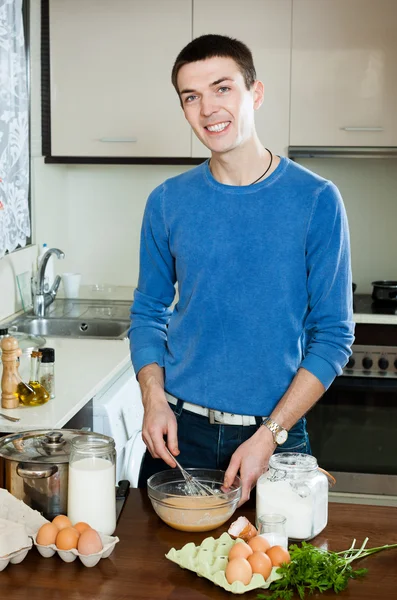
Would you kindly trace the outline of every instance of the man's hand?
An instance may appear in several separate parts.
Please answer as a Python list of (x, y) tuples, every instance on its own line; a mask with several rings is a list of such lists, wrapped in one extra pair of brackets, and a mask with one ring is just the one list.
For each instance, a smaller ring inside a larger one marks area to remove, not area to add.
[(142, 431), (142, 438), (153, 458), (162, 458), (170, 467), (176, 467), (176, 464), (165, 449), (164, 436), (167, 438), (167, 445), (172, 454), (176, 456), (179, 454), (177, 434), (177, 422), (175, 416), (168, 403), (164, 391), (163, 372), (157, 364), (152, 364), (142, 368), (138, 375), (138, 379), (141, 387), (144, 415)]
[(267, 427), (261, 426), (252, 437), (238, 447), (232, 456), (224, 478), (224, 487), (229, 488), (232, 484), (238, 472), (242, 481), (242, 494), (239, 506), (248, 500), (252, 489), (255, 485), (258, 479), (267, 469), (270, 458), (276, 447), (273, 440), (273, 436)]

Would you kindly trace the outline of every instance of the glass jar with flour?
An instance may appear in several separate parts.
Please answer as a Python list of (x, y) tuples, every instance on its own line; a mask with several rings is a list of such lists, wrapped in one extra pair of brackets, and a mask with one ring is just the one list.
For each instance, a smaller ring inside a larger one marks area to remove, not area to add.
[(319, 470), (316, 458), (306, 454), (284, 452), (272, 455), (269, 462), (269, 470), (258, 479), (256, 489), (256, 512), (257, 526), (261, 515), (272, 513), (278, 513), (286, 516), (286, 528), (288, 538), (296, 541), (310, 540), (323, 530), (327, 524), (328, 516), (328, 477)]

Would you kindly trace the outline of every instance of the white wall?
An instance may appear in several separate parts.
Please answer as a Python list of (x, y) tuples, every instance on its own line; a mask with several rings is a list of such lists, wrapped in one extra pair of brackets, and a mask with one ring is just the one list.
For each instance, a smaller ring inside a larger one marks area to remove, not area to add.
[[(146, 199), (151, 190), (166, 178), (184, 171), (189, 167), (170, 166), (56, 165), (45, 164), (41, 154), (40, 87), (40, 0), (31, 0), (31, 35), (32, 171), (33, 239), (35, 243), (59, 246), (66, 254), (65, 261), (56, 261), (55, 271), (77, 270), (83, 272), (82, 284), (105, 283), (116, 285), (135, 285), (138, 277), (138, 256), (140, 225)], [(397, 160), (341, 159), (311, 159), (300, 162), (309, 168), (334, 181), (342, 191), (348, 215), (351, 233), (353, 277), (358, 286), (358, 292), (370, 293), (372, 279), (397, 279), (397, 236), (395, 231), (397, 223)], [(14, 275), (30, 269), (36, 251), (35, 247), (18, 251), (14, 256), (0, 260), (0, 318), (7, 316), (19, 308)]]

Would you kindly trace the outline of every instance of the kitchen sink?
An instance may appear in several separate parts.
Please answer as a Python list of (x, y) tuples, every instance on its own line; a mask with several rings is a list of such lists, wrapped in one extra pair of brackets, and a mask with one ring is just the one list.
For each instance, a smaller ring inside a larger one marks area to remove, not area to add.
[(74, 299), (70, 300), (57, 299), (50, 306), (45, 317), (36, 317), (32, 311), (23, 314), (12, 321), (3, 325), (9, 328), (10, 335), (13, 330), (25, 333), (47, 337), (91, 338), (114, 339), (126, 339), (130, 323), (129, 315), (131, 302), (119, 301), (98, 301)]
[(127, 332), (130, 324), (129, 320), (95, 319), (80, 320), (76, 319), (60, 318), (30, 318), (25, 317), (11, 322), (9, 332), (12, 336), (12, 326), (16, 326), (17, 331), (46, 337), (96, 338), (111, 339), (122, 339), (127, 337)]

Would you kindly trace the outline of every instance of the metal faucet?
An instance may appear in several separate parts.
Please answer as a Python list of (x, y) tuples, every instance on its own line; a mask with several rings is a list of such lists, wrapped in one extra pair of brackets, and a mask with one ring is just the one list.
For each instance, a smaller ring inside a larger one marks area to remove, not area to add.
[(32, 280), (33, 311), (36, 316), (44, 317), (46, 309), (55, 299), (61, 281), (61, 277), (57, 275), (52, 286), (48, 292), (44, 292), (44, 277), (47, 264), (52, 254), (56, 255), (58, 259), (63, 259), (65, 256), (64, 252), (56, 248), (50, 248), (43, 256), (39, 264), (37, 274)]

